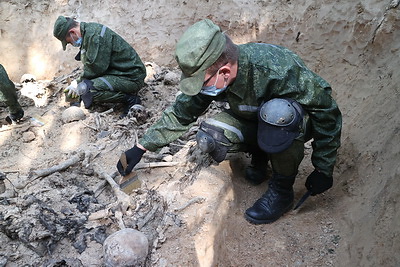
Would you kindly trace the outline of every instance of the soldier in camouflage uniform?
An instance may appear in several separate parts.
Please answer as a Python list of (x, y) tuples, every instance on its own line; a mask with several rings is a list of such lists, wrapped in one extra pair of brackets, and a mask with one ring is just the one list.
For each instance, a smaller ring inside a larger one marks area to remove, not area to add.
[(0, 63), (0, 101), (5, 102), (8, 107), (10, 113), (7, 117), (6, 120), (10, 123), (19, 121), (24, 115), (24, 112), (20, 104), (19, 104), (14, 83), (10, 80), (3, 66)]
[(226, 153), (242, 151), (250, 152), (252, 156), (251, 165), (245, 171), (246, 179), (255, 184), (265, 181), (267, 162), (271, 163), (273, 173), (267, 191), (245, 213), (245, 218), (253, 224), (271, 223), (279, 218), (292, 207), (294, 199), (293, 186), (300, 164), (304, 156), (304, 142), (313, 138), (312, 162), (315, 169), (307, 178), (306, 187), (312, 195), (319, 194), (331, 188), (333, 181), (332, 175), (338, 149), (340, 145), (341, 123), (341, 114), (336, 103), (331, 96), (331, 87), (327, 82), (310, 70), (298, 56), (286, 48), (270, 44), (252, 43), (236, 45), (223, 33), (217, 25), (206, 19), (193, 25), (183, 34), (176, 47), (176, 59), (183, 73), (180, 88), (182, 94), (178, 95), (174, 104), (165, 110), (160, 120), (150, 127), (137, 145), (125, 152), (128, 164), (125, 170), (119, 160), (117, 167), (122, 176), (128, 174), (139, 161), (146, 150), (155, 151), (175, 140), (187, 131), (203, 113), (212, 101), (227, 101), (230, 108), (201, 123), (196, 138), (201, 150), (209, 153), (218, 162), (224, 160)]
[(96, 23), (92, 23), (78, 22), (70, 17), (59, 16), (55, 23), (54, 28), (53, 35), (62, 42), (63, 50), (65, 50), (68, 43), (80, 48), (79, 54), (74, 58), (83, 62), (83, 72), (77, 80), (72, 82), (66, 89), (69, 97), (74, 98), (80, 97), (84, 104), (85, 108), (89, 108), (93, 103), (125, 103), (124, 117), (132, 105), (141, 103), (137, 93), (143, 87), (146, 74), (145, 66), (136, 52), (124, 39), (106, 26)]

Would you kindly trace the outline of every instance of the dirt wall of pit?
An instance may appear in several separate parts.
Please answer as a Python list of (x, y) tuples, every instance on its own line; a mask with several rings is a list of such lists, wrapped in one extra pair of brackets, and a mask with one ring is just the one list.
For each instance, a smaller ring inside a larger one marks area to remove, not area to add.
[(400, 256), (395, 252), (400, 250), (400, 241), (395, 229), (399, 229), (400, 216), (399, 197), (400, 176), (399, 155), (399, 90), (400, 17), (399, 0), (337, 1), (333, 0), (265, 1), (252, 0), (210, 1), (167, 0), (147, 1), (138, 0), (108, 1), (57, 0), (53, 1), (13, 1), (0, 1), (0, 57), (11, 78), (18, 82), (22, 74), (29, 73), (36, 75), (38, 79), (51, 79), (57, 75), (68, 73), (80, 64), (73, 60), (77, 50), (69, 46), (66, 51), (62, 51), (60, 42), (52, 36), (53, 25), (58, 15), (76, 16), (78, 20), (103, 23), (121, 35), (133, 46), (144, 61), (153, 61), (160, 65), (175, 66), (174, 49), (176, 42), (187, 27), (198, 20), (205, 18), (212, 19), (238, 43), (253, 42), (264, 42), (282, 45), (290, 48), (303, 57), (310, 67), (332, 84), (334, 95), (343, 113), (343, 127), (342, 144), (335, 173), (335, 187), (331, 190), (337, 201), (337, 210), (342, 222), (342, 234), (347, 237), (340, 249), (340, 265), (379, 266), (393, 266), (400, 262)]
[[(42, 79), (51, 79), (54, 75), (70, 71), (72, 67), (79, 64), (72, 59), (78, 50), (69, 46), (67, 51), (63, 52), (60, 43), (52, 34), (54, 22), (58, 15), (73, 16), (82, 21), (93, 21), (105, 24), (125, 38), (137, 51), (144, 61), (156, 61), (161, 65), (174, 65), (174, 48), (177, 41), (187, 27), (202, 18), (209, 18), (220, 25), (238, 43), (253, 41), (269, 42), (287, 46), (295, 50), (314, 66), (316, 71), (325, 70), (329, 73), (329, 67), (334, 60), (341, 58), (345, 53), (357, 56), (370, 40), (384, 13), (387, 3), (375, 0), (362, 1), (365, 3), (338, 3), (332, 0), (318, 1), (313, 0), (289, 1), (258, 1), (254, 0), (210, 1), (206, 0), (194, 1), (173, 0), (143, 1), (80, 1), (76, 0), (36, 1), (13, 1), (0, 1), (0, 52), (1, 60), (13, 79), (19, 79), (22, 74), (31, 73)], [(327, 51), (337, 51), (337, 55), (333, 59)]]

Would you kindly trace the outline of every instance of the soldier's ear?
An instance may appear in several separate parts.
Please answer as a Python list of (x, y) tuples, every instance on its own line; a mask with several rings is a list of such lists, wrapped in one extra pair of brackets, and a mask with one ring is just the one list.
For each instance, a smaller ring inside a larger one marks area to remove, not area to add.
[(222, 73), (225, 79), (228, 79), (231, 74), (231, 67), (228, 65), (224, 65), (226, 66), (221, 67), (219, 71), (221, 73)]

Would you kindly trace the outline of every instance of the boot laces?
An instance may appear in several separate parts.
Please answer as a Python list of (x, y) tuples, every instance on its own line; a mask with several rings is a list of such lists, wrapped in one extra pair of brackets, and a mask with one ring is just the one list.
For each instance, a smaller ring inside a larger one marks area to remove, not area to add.
[(265, 192), (257, 202), (266, 209), (270, 209), (274, 206), (274, 202), (278, 200), (279, 196), (278, 192), (274, 189), (274, 186), (270, 184), (268, 189), (266, 193)]

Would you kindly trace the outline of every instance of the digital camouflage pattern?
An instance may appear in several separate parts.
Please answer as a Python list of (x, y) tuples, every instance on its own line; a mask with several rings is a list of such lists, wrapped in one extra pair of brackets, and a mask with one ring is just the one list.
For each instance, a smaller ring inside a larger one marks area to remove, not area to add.
[(22, 109), (18, 101), (16, 90), (14, 83), (10, 80), (3, 66), (0, 63), (0, 101), (5, 102), (5, 103), (8, 107), (11, 114), (16, 113)]
[[(314, 139), (313, 144), (312, 164), (325, 175), (332, 176), (334, 166), (336, 159), (337, 150), (340, 145), (340, 138), (342, 122), (341, 113), (336, 103), (331, 96), (331, 86), (319, 76), (310, 70), (298, 56), (286, 48), (270, 44), (250, 43), (239, 46), (238, 73), (235, 82), (229, 86), (222, 96), (212, 97), (199, 94), (194, 96), (188, 96), (184, 94), (179, 95), (173, 105), (165, 110), (160, 120), (153, 125), (139, 141), (147, 150), (154, 151), (177, 139), (191, 127), (196, 120), (207, 108), (211, 101), (225, 99), (229, 104), (231, 113), (245, 122), (256, 132), (257, 108), (264, 102), (274, 98), (292, 98), (302, 105), (307, 114), (309, 128), (305, 131)], [(242, 130), (244, 125), (232, 125)], [(231, 136), (226, 136), (232, 141)]]
[(137, 52), (120, 36), (106, 26), (96, 23), (90, 23), (80, 22), (80, 28), (83, 39), (80, 51), (80, 59), (83, 64), (83, 72), (78, 80), (78, 82), (84, 79), (92, 80), (94, 83), (94, 87), (99, 91), (94, 93), (94, 100), (102, 102), (116, 102), (121, 100), (125, 93), (130, 94), (135, 94), (143, 87), (146, 74), (146, 69)]

